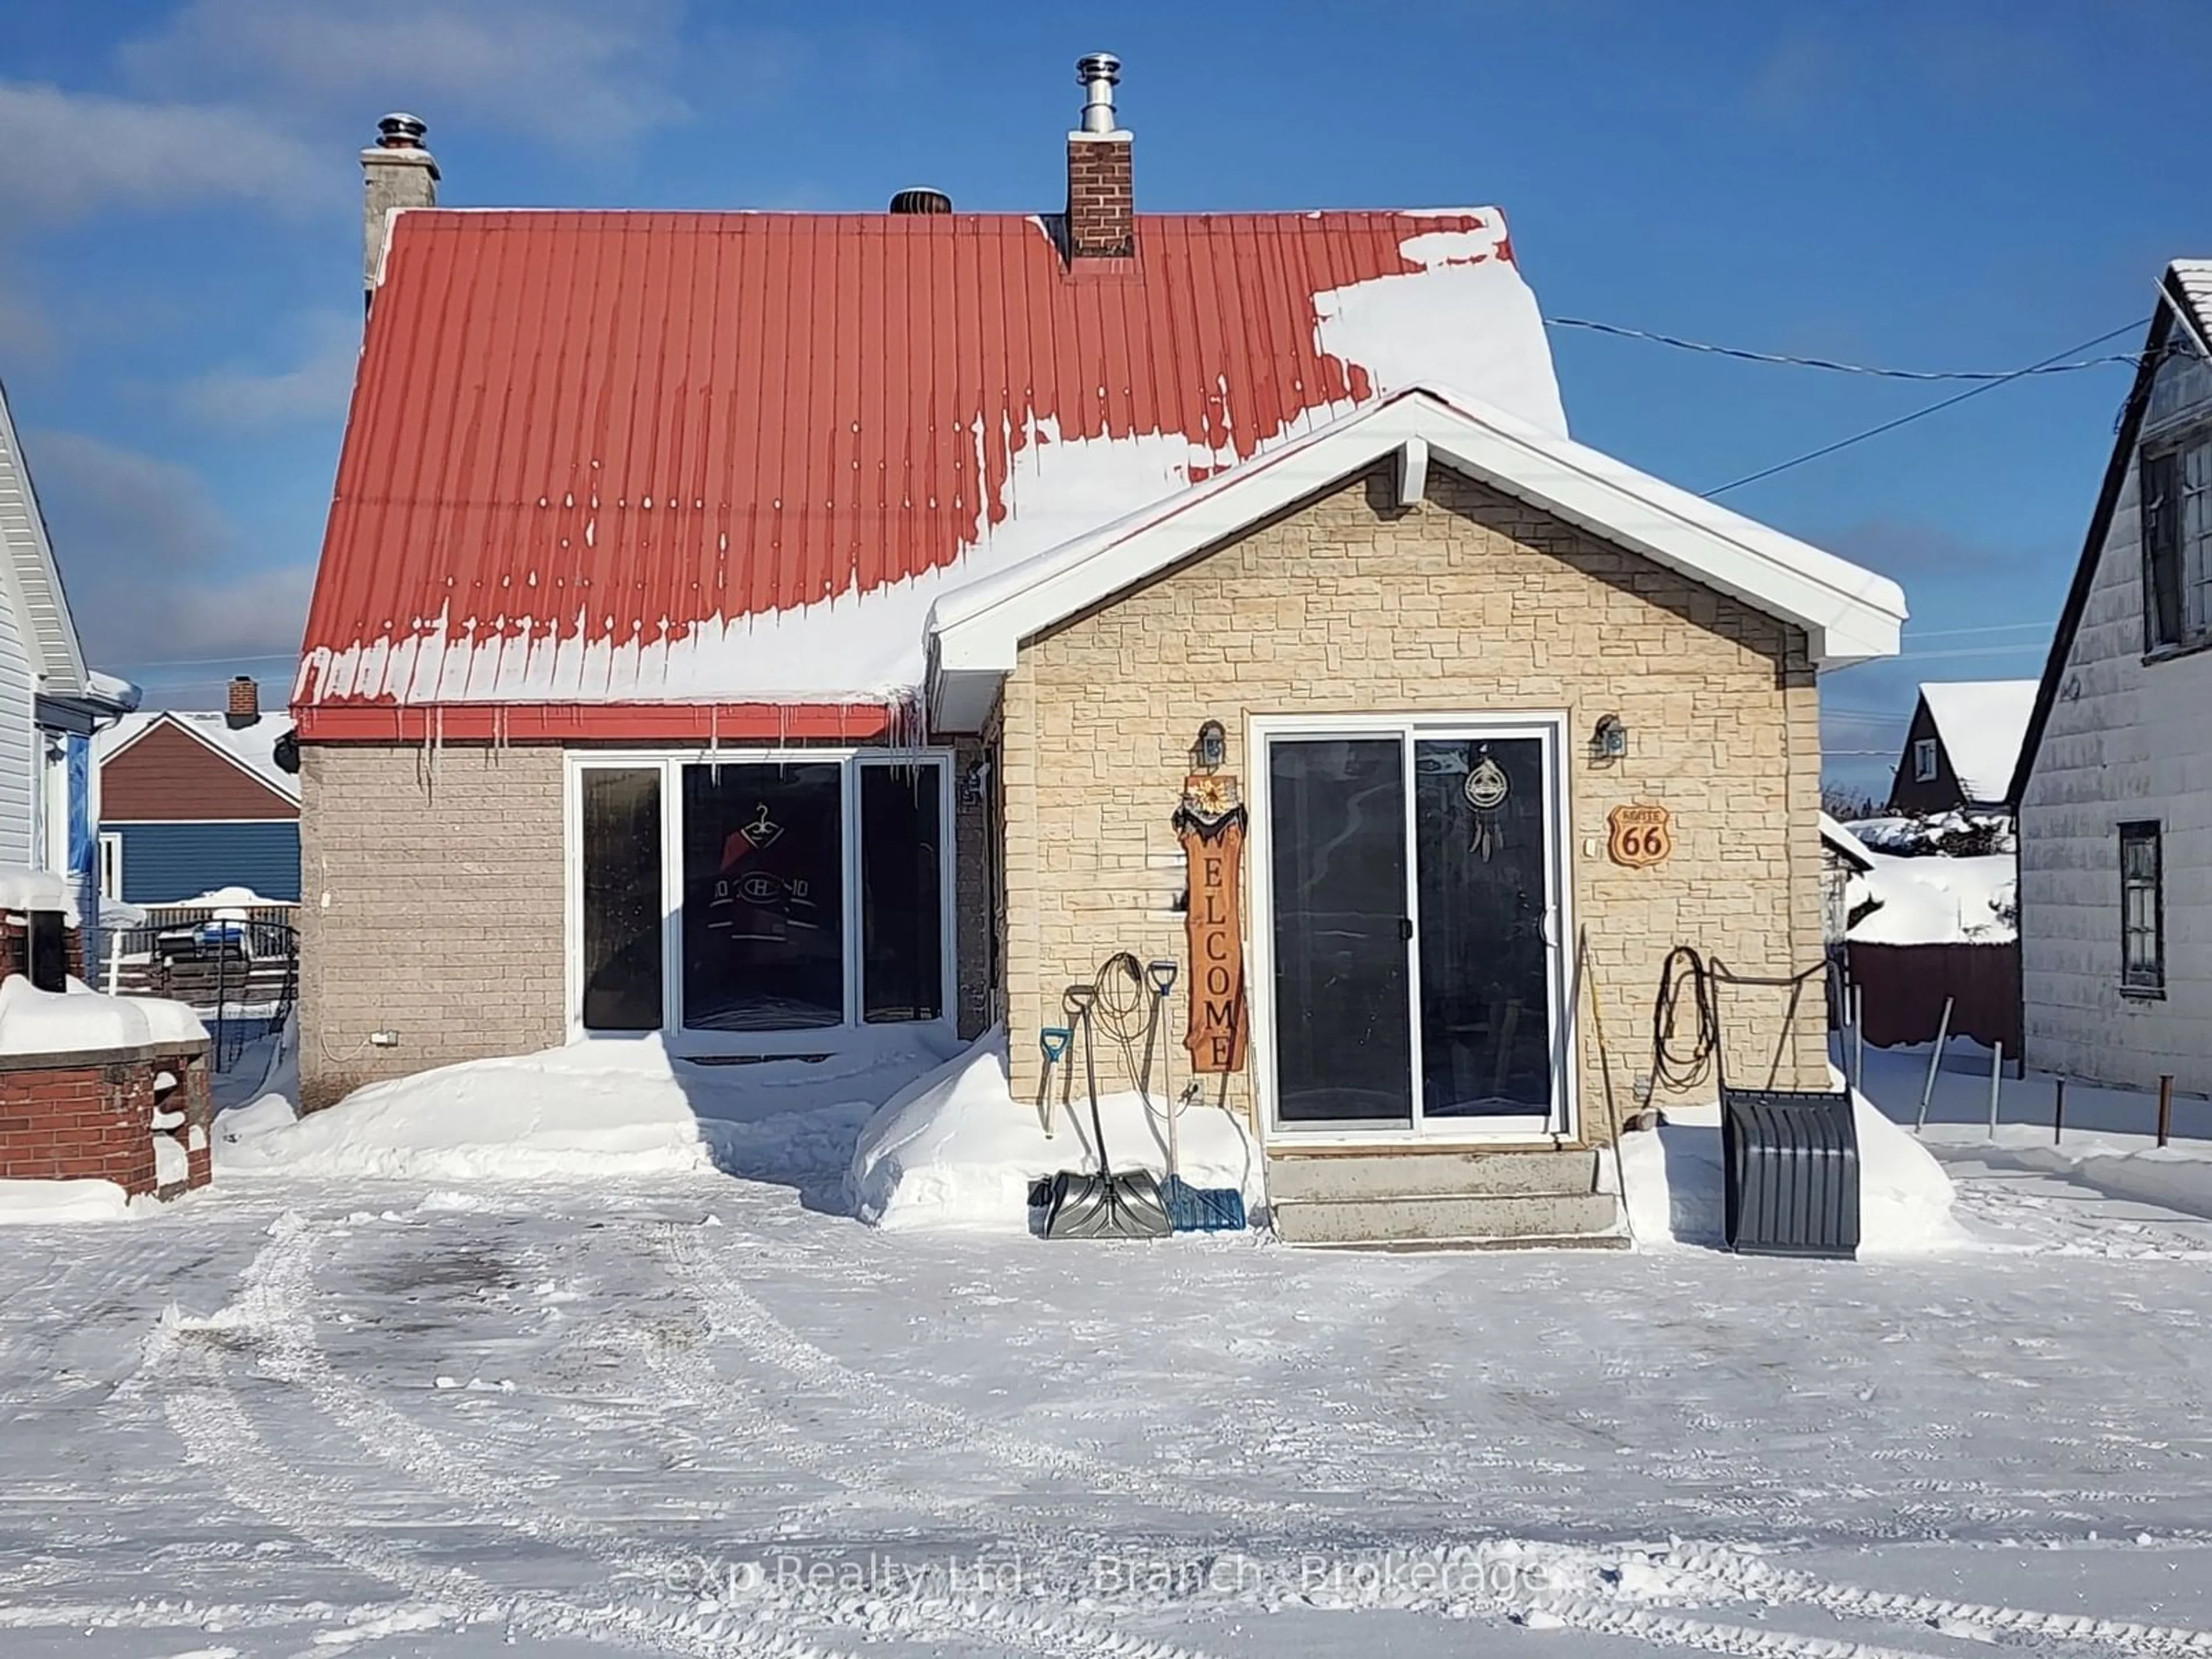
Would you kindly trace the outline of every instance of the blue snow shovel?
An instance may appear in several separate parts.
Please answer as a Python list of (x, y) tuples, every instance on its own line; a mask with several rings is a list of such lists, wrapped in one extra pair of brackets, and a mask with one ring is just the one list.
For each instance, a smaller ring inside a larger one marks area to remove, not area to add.
[[(1179, 1173), (1179, 1118), (1198, 1088), (1194, 1081), (1182, 1099), (1168, 1104), (1168, 1173), (1160, 1190), (1175, 1232), (1240, 1231), (1248, 1224), (1242, 1194), (1235, 1188), (1197, 1188), (1184, 1180)], [(1158, 1032), (1177, 975), (1177, 963), (1162, 958), (1148, 964), (1148, 975), (1156, 995), (1147, 1028), (1139, 1091), (1150, 1110), (1149, 1090)]]

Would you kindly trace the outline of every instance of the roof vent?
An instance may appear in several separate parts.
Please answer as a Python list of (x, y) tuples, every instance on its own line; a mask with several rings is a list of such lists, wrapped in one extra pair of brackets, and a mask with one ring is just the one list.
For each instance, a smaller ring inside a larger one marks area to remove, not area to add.
[(393, 112), (382, 117), (378, 124), (378, 147), (391, 149), (422, 149), (428, 125), (420, 118), (404, 112)]
[(1086, 89), (1080, 131), (1104, 134), (1117, 131), (1113, 90), (1120, 77), (1121, 61), (1112, 53), (1094, 52), (1078, 59), (1077, 81)]
[(927, 215), (950, 214), (952, 210), (952, 200), (946, 193), (934, 189), (923, 187), (901, 190), (891, 198), (888, 211), (894, 215)]

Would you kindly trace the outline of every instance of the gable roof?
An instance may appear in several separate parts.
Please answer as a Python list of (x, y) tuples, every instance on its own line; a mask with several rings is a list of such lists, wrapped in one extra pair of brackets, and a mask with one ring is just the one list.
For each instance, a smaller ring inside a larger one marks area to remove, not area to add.
[(2172, 262), (2160, 282), (2161, 301), (2151, 319), (2133, 382), (2118, 424), (2111, 456), (2039, 684), (2034, 704), (2006, 797), (2014, 804), (2023, 801), (2049, 717), (2085, 611), (2120, 496), (2130, 471), (2156, 372), (2177, 332), (2200, 351), (2212, 349), (2212, 260), (2184, 260)]
[(2006, 800), (2034, 703), (2039, 684), (2034, 678), (1997, 681), (1923, 683), (1918, 690), (1965, 798), (1972, 803), (1993, 804)]
[(302, 800), (299, 779), (276, 763), (276, 749), (281, 739), (293, 730), (293, 723), (283, 716), (264, 714), (249, 725), (233, 728), (222, 713), (195, 711), (141, 711), (126, 715), (94, 737), (93, 751), (96, 764), (106, 767), (156, 728), (168, 726), (184, 732), (216, 756), (295, 806)]
[(1418, 386), (1395, 393), (1269, 455), (1003, 572), (963, 586), (939, 599), (931, 612), (933, 715), (951, 729), (965, 729), (981, 715), (1000, 677), (1012, 669), (1020, 642), (1291, 505), (1395, 455), (1403, 498), (1419, 497), (1430, 464), (1443, 465), (1805, 629), (1814, 665), (1831, 667), (1895, 653), (1906, 610), (1896, 583), (1507, 413), (1444, 389)]
[(447, 735), (538, 731), (558, 710), (614, 706), (668, 727), (671, 704), (715, 704), (720, 734), (790, 729), (792, 706), (832, 709), (852, 736), (921, 683), (926, 613), (947, 587), (1006, 568), (1272, 450), (1423, 377), (1447, 380), (1554, 435), (1565, 428), (1540, 318), (1496, 209), (1137, 216), (1135, 258), (1066, 264), (1048, 222), (1034, 216), (422, 211), (398, 215), (364, 347), (293, 702), (307, 738), (425, 731), (432, 705)]
[(5, 580), (19, 618), (40, 693), (62, 696), (79, 696), (87, 690), (87, 670), (52, 547), (3, 386), (0, 384), (0, 580)]

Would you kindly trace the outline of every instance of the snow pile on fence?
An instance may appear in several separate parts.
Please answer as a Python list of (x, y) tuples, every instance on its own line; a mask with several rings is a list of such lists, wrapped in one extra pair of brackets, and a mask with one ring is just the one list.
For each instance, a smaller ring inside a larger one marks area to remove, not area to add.
[(130, 1216), (129, 1200), (121, 1185), (101, 1179), (23, 1179), (0, 1181), (0, 1224), (44, 1225), (124, 1219)]
[[(1665, 1108), (1663, 1125), (1656, 1132), (1630, 1134), (1620, 1146), (1626, 1206), (1639, 1247), (1719, 1246), (1724, 1237), (1724, 1190), (1719, 1107), (1708, 1105)], [(1913, 1255), (1961, 1246), (1969, 1241), (1951, 1214), (1955, 1192), (1949, 1176), (1927, 1149), (1866, 1098), (1856, 1095), (1854, 1111), (1859, 1145), (1863, 1256)]]
[[(887, 1102), (863, 1127), (847, 1179), (847, 1198), (861, 1218), (885, 1229), (938, 1229), (1026, 1232), (1030, 1182), (1063, 1170), (1096, 1171), (1089, 1104), (1079, 1085), (1069, 1113), (1063, 1113), (1054, 1087), (1049, 1137), (1037, 1103), (1016, 1100), (1009, 1087), (1002, 1028)], [(1264, 1202), (1263, 1163), (1239, 1120), (1214, 1105), (1196, 1104), (1182, 1112), (1177, 1129), (1181, 1174), (1194, 1186), (1239, 1188), (1250, 1211)], [(1165, 1173), (1169, 1099), (1128, 1091), (1101, 1097), (1108, 1162), (1114, 1170)]]
[(1869, 901), (1876, 906), (1850, 927), (1848, 937), (1852, 943), (1896, 945), (2010, 943), (2017, 939), (2017, 884), (2015, 859), (2006, 853), (1978, 857), (1900, 857), (1876, 853), (1872, 870), (1851, 876), (1847, 900), (1854, 915)]
[(14, 975), (0, 983), (0, 1054), (15, 1055), (87, 1052), (206, 1040), (207, 1033), (197, 1015), (185, 1004), (165, 1000), (112, 997), (94, 992), (81, 981), (70, 980), (64, 993), (38, 990), (24, 975)]

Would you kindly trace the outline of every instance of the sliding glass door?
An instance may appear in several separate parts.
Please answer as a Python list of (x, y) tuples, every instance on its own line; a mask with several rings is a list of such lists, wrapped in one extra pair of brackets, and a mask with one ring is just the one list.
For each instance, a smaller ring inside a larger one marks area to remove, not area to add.
[(1272, 1125), (1286, 1138), (1503, 1137), (1560, 1131), (1567, 1126), (1565, 909), (1560, 851), (1565, 830), (1556, 722), (1362, 719), (1334, 722), (1255, 721), (1265, 758), (1259, 868), (1264, 871), (1267, 1061)]
[(663, 1030), (692, 1048), (738, 1051), (849, 1025), (942, 1020), (950, 1008), (951, 869), (947, 757), (807, 750), (771, 755), (571, 758), (571, 1024), (579, 1034)]

